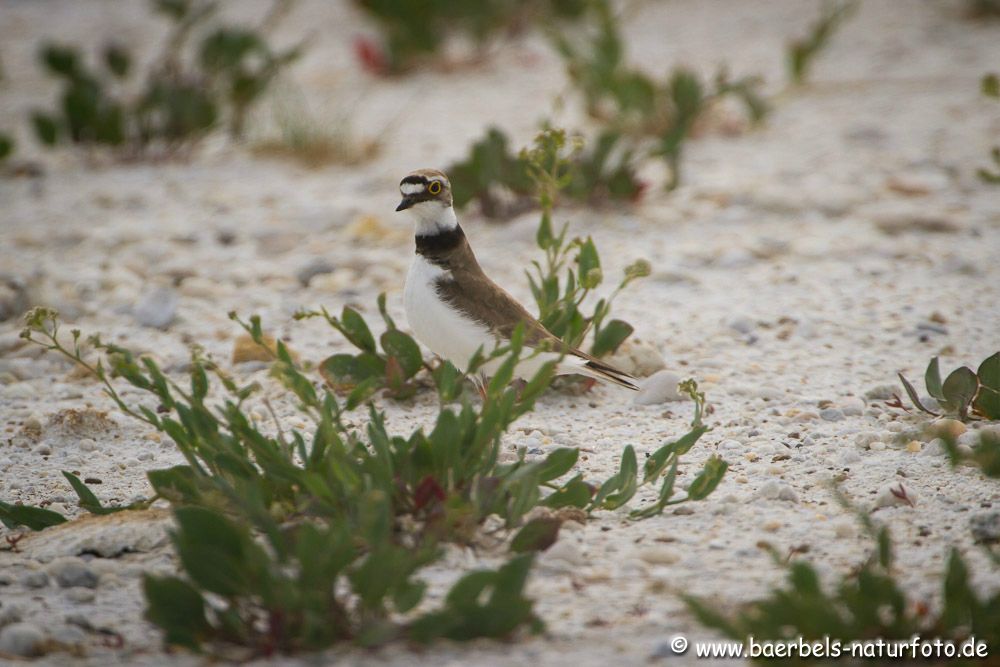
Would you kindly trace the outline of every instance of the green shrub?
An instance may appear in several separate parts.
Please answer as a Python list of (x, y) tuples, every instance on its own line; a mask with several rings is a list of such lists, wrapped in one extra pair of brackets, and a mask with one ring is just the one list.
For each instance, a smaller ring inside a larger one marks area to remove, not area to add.
[[(154, 7), (173, 22), (166, 49), (140, 74), (133, 73), (133, 56), (121, 45), (111, 44), (103, 49), (100, 68), (90, 68), (77, 48), (47, 43), (41, 50), (39, 58), (46, 70), (61, 81), (62, 88), (57, 109), (33, 111), (31, 119), (37, 138), (47, 147), (63, 142), (79, 145), (110, 148), (123, 158), (143, 157), (154, 151), (169, 155), (193, 144), (224, 121), (233, 137), (242, 136), (248, 112), (282, 70), (299, 56), (299, 48), (276, 52), (258, 30), (228, 26), (205, 26), (215, 12), (215, 3), (181, 0), (155, 0)], [(193, 32), (200, 27), (207, 32), (197, 45), (189, 46)], [(132, 94), (132, 78), (140, 80), (139, 93)], [(276, 7), (284, 4), (286, 0), (277, 0)]]
[(514, 33), (533, 23), (546, 23), (558, 19), (570, 19), (580, 16), (586, 5), (586, 0), (491, 0), (487, 2), (465, 2), (459, 0), (354, 0), (356, 4), (375, 21), (381, 32), (381, 44), (376, 46), (364, 41), (356, 45), (361, 62), (375, 73), (386, 74), (401, 73), (437, 57), (449, 38), (460, 36), (472, 42), (480, 55), (493, 39), (501, 35)]
[(628, 155), (660, 157), (667, 162), (671, 173), (667, 188), (673, 190), (679, 183), (683, 147), (706, 112), (723, 98), (732, 97), (742, 102), (751, 121), (758, 122), (767, 114), (768, 106), (758, 92), (760, 81), (756, 76), (731, 80), (724, 67), (720, 69), (711, 83), (706, 83), (694, 72), (683, 67), (675, 67), (664, 80), (658, 80), (628, 66), (625, 60), (625, 44), (609, 2), (601, 0), (592, 4), (596, 25), (590, 40), (578, 45), (558, 31), (552, 33), (555, 46), (565, 61), (570, 81), (582, 94), (588, 114), (602, 125), (605, 135), (624, 142)]
[[(635, 328), (621, 319), (606, 320), (610, 313), (612, 302), (619, 292), (636, 279), (648, 276), (651, 270), (648, 262), (640, 259), (628, 267), (621, 282), (612, 294), (597, 301), (590, 315), (584, 315), (584, 302), (592, 292), (602, 284), (604, 277), (597, 248), (591, 238), (566, 240), (568, 225), (564, 225), (557, 236), (553, 233), (552, 214), (556, 200), (574, 181), (576, 172), (573, 168), (575, 155), (579, 152), (579, 145), (567, 146), (568, 140), (565, 131), (548, 128), (537, 136), (532, 148), (521, 153), (535, 187), (542, 213), (536, 237), (536, 243), (545, 256), (544, 264), (532, 260), (533, 272), (525, 271), (537, 306), (539, 321), (554, 334), (573, 347), (579, 347), (589, 331), (593, 334), (592, 354), (602, 356), (613, 352), (629, 337)], [(565, 279), (559, 278), (565, 268)]]
[[(935, 401), (944, 413), (954, 415), (964, 420), (972, 416), (995, 420), (1000, 418), (1000, 351), (982, 361), (977, 371), (964, 366), (954, 370), (942, 381), (937, 357), (932, 358), (925, 372), (925, 385), (928, 393)], [(914, 387), (900, 372), (898, 376), (915, 407), (932, 416), (938, 416), (939, 413), (923, 405)]]
[(9, 156), (13, 154), (14, 148), (14, 141), (10, 136), (4, 133), (0, 132), (0, 162), (6, 160)]
[(789, 79), (793, 85), (800, 85), (806, 82), (814, 60), (822, 50), (826, 48), (836, 31), (857, 11), (859, 4), (857, 0), (827, 0), (822, 8), (820, 17), (812, 24), (806, 37), (792, 41), (787, 48), (787, 65)]
[[(529, 411), (552, 377), (554, 363), (547, 364), (519, 392), (508, 386), (522, 350), (523, 331), (516, 331), (509, 346), (488, 355), (503, 358), (478, 411), (458, 389), (459, 370), (433, 375), (442, 404), (432, 430), (393, 436), (382, 412), (368, 405), (369, 421), (362, 432), (345, 423), (346, 406), (330, 390), (318, 389), (297, 365), (281, 341), (271, 348), (256, 317), (244, 322), (233, 316), (255, 342), (274, 356), (272, 371), (313, 424), (311, 432), (257, 424), (247, 406), (260, 387), (255, 384), (241, 386), (195, 349), (186, 387), (164, 374), (154, 362), (92, 336), (88, 341), (102, 356), (97, 363), (84, 359), (75, 330), (72, 349), (61, 344), (55, 311), (37, 308), (27, 315), (23, 337), (71, 359), (97, 377), (112, 400), (126, 413), (172, 438), (187, 463), (147, 473), (156, 496), (173, 504), (176, 523), (172, 536), (183, 576), (145, 576), (146, 617), (163, 630), (165, 642), (203, 651), (219, 642), (247, 647), (253, 656), (322, 648), (344, 640), (372, 646), (396, 639), (505, 637), (522, 628), (538, 631), (542, 626), (524, 592), (533, 552), (547, 548), (558, 537), (558, 515), (523, 521), (533, 507), (575, 507), (591, 511), (621, 507), (645, 484), (661, 484), (655, 502), (633, 511), (636, 518), (657, 514), (671, 504), (704, 499), (718, 484), (727, 469), (723, 461), (711, 457), (680, 498), (674, 495), (678, 461), (707, 429), (702, 422), (704, 397), (692, 382), (684, 386), (696, 404), (691, 431), (647, 457), (641, 483), (634, 448), (625, 447), (619, 472), (595, 488), (580, 473), (561, 483), (578, 461), (578, 449), (560, 448), (537, 460), (528, 460), (523, 448), (513, 462), (500, 463), (501, 436), (517, 418)], [(455, 583), (441, 605), (427, 609), (420, 571), (442, 559), (444, 543), (475, 544), (480, 524), (495, 516), (507, 530), (519, 529), (510, 544), (514, 555), (498, 569), (468, 572)], [(20, 523), (40, 529), (61, 521), (55, 512), (2, 504), (0, 517), (9, 525)], [(371, 349), (370, 328), (345, 317), (328, 320), (338, 331)], [(149, 400), (133, 405), (124, 402), (111, 378), (117, 377), (145, 393)], [(107, 512), (87, 489), (68, 477), (88, 511)]]
[[(976, 171), (982, 181), (991, 184), (1000, 185), (1000, 145), (991, 149), (991, 155), (995, 168), (992, 172), (989, 168), (981, 168)], [(1000, 100), (1000, 77), (996, 74), (988, 74), (983, 77), (981, 84), (981, 89), (984, 95)]]
[[(785, 562), (773, 547), (767, 546), (775, 560), (788, 569), (787, 585), (773, 590), (763, 599), (744, 605), (734, 613), (721, 612), (709, 601), (691, 596), (682, 596), (688, 607), (702, 624), (717, 630), (733, 640), (746, 641), (749, 636), (758, 641), (839, 640), (845, 644), (857, 640), (897, 640), (908, 642), (916, 635), (929, 639), (939, 638), (959, 643), (973, 637), (986, 643), (992, 652), (1000, 643), (1000, 593), (985, 596), (970, 580), (968, 569), (958, 549), (950, 549), (947, 567), (941, 576), (942, 606), (936, 613), (929, 613), (924, 605), (907, 597), (895, 577), (893, 547), (887, 527), (876, 528), (867, 514), (860, 517), (877, 542), (876, 553), (850, 574), (843, 576), (828, 593), (822, 585), (817, 570), (807, 561)], [(800, 659), (792, 655), (783, 664), (814, 664), (815, 658)]]
[[(456, 207), (463, 208), (473, 201), (478, 202), (480, 213), (489, 219), (508, 219), (534, 207), (536, 186), (527, 156), (523, 154), (514, 155), (509, 149), (509, 139), (500, 129), (490, 127), (485, 137), (474, 143), (467, 158), (448, 167)], [(636, 176), (634, 155), (619, 132), (605, 131), (596, 138), (590, 151), (576, 149), (563, 166), (568, 178), (561, 188), (563, 195), (573, 201), (595, 206), (612, 202), (631, 202), (639, 198), (645, 186)]]

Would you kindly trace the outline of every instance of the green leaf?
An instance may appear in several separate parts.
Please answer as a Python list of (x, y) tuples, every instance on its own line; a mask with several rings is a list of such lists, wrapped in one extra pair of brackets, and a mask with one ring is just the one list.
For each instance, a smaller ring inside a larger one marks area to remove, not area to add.
[(385, 361), (375, 353), (362, 353), (358, 355), (342, 354), (333, 355), (322, 361), (319, 368), (320, 375), (334, 388), (340, 390), (349, 389), (358, 385), (373, 377), (382, 378), (385, 374)]
[(578, 266), (579, 279), (581, 286), (588, 289), (592, 289), (596, 287), (602, 282), (603, 278), (601, 271), (600, 261), (597, 250), (592, 238), (589, 237), (580, 244), (580, 249), (576, 259)]
[(66, 77), (75, 77), (80, 73), (79, 68), (79, 55), (75, 48), (54, 44), (46, 44), (43, 48), (40, 57), (44, 65), (49, 69), (51, 73), (60, 75)]
[(342, 332), (349, 341), (364, 351), (372, 353), (377, 353), (375, 340), (368, 326), (363, 317), (354, 309), (346, 305), (343, 309), (340, 321), (342, 326)]
[(52, 526), (67, 522), (65, 517), (54, 511), (36, 507), (12, 504), (0, 501), (0, 520), (8, 529), (23, 525), (34, 531), (39, 531)]
[(988, 419), (995, 420), (1000, 420), (1000, 351), (985, 359), (981, 364), (976, 372), (980, 386), (975, 402), (975, 409)]
[(593, 493), (592, 487), (583, 481), (583, 475), (577, 475), (567, 483), (544, 498), (540, 504), (550, 508), (556, 508), (570, 506), (580, 508), (584, 508), (590, 503)]
[(615, 509), (627, 503), (637, 490), (637, 464), (635, 451), (632, 445), (627, 445), (623, 452), (621, 466), (618, 472), (602, 484), (592, 502), (592, 506), (607, 509)]
[(552, 229), (551, 218), (549, 212), (543, 212), (536, 234), (536, 243), (539, 248), (544, 250), (550, 247), (554, 240)]
[(975, 396), (978, 389), (978, 381), (975, 373), (967, 367), (960, 367), (951, 373), (945, 380), (942, 386), (942, 390), (949, 409), (957, 412), (960, 417), (964, 417)]
[(712, 456), (705, 464), (701, 472), (697, 475), (688, 488), (688, 499), (696, 501), (704, 499), (714, 491), (723, 478), (729, 465), (722, 459), (716, 456)]
[(579, 454), (579, 450), (575, 448), (559, 448), (548, 455), (544, 461), (538, 473), (540, 482), (547, 482), (560, 477), (567, 473), (576, 464)]
[(7, 158), (13, 153), (14, 147), (14, 141), (7, 135), (0, 132), (0, 163)]
[(397, 359), (407, 379), (413, 377), (423, 367), (423, 359), (418, 344), (408, 335), (397, 329), (392, 329), (385, 332), (381, 337), (381, 345), (386, 354)]
[(199, 650), (201, 641), (209, 635), (212, 629), (205, 615), (206, 606), (202, 595), (190, 584), (176, 577), (169, 576), (161, 577), (145, 574), (143, 578), (143, 588), (147, 605), (144, 616), (149, 621), (163, 630), (165, 643), (185, 647), (195, 651)]
[(119, 507), (107, 508), (103, 507), (95, 494), (75, 475), (66, 471), (62, 471), (63, 475), (69, 482), (78, 496), (79, 500), (79, 506), (91, 513), (99, 515), (104, 515), (127, 509)]
[(517, 553), (522, 553), (540, 551), (545, 551), (557, 541), (562, 520), (552, 517), (541, 517), (532, 520), (519, 530), (511, 542), (510, 549)]
[(939, 414), (927, 408), (922, 404), (916, 391), (912, 384), (900, 373), (897, 374), (908, 396), (915, 407), (924, 412), (933, 416), (937, 416)]
[(938, 357), (934, 356), (930, 362), (925, 373), (925, 385), (930, 396), (940, 401), (945, 401), (940, 374)]
[(387, 300), (385, 292), (381, 292), (377, 298), (377, 306), (380, 314), (385, 322), (387, 329), (394, 330), (397, 328), (395, 323), (387, 311)]
[(625, 321), (618, 319), (613, 319), (606, 324), (595, 336), (594, 343), (591, 352), (594, 356), (599, 357), (612, 353), (634, 332), (634, 327)]
[(179, 529), (174, 533), (174, 542), (184, 570), (196, 585), (210, 592), (227, 597), (259, 592), (266, 584), (260, 565), (266, 558), (251, 537), (247, 528), (236, 524), (215, 511), (201, 507), (182, 507), (174, 510)]
[(968, 571), (957, 549), (951, 548), (944, 580), (944, 607), (941, 613), (941, 619), (943, 627), (953, 628), (958, 627), (971, 627), (978, 605), (975, 593), (970, 589)]
[(191, 504), (197, 502), (201, 495), (194, 471), (190, 466), (180, 465), (165, 469), (151, 470), (147, 472), (147, 477), (152, 487), (157, 494), (174, 504), (185, 503)]
[(36, 136), (41, 143), (46, 146), (52, 146), (56, 144), (59, 136), (59, 124), (52, 116), (41, 112), (33, 112), (31, 116), (31, 120)]
[(118, 78), (125, 78), (130, 70), (131, 60), (129, 53), (120, 46), (112, 44), (107, 47), (104, 52), (104, 58), (105, 64), (110, 72)]
[(981, 90), (984, 95), (996, 98), (1000, 98), (1000, 78), (996, 73), (991, 73), (984, 76), (981, 83)]

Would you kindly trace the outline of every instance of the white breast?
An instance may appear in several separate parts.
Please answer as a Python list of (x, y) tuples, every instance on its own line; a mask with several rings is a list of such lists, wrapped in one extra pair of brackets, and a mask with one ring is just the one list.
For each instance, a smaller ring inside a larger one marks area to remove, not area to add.
[(407, 276), (404, 292), (404, 304), (409, 326), (418, 340), (437, 355), (450, 361), (461, 370), (466, 370), (471, 359), (481, 345), (486, 354), (495, 346), (495, 338), (485, 326), (465, 317), (442, 301), (436, 293), (435, 282), (442, 277), (447, 278), (447, 271), (429, 262), (419, 254), (414, 257)]

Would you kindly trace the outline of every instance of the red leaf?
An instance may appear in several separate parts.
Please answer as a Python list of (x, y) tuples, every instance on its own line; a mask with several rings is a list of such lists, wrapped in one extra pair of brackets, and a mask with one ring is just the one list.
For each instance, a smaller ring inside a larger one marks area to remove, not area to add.
[(414, 492), (414, 499), (415, 509), (419, 510), (435, 499), (439, 502), (445, 501), (446, 495), (444, 491), (432, 476), (428, 475), (419, 483)]
[(388, 71), (387, 61), (384, 53), (382, 49), (375, 41), (370, 38), (362, 36), (355, 37), (353, 45), (355, 53), (364, 70), (372, 74), (379, 75), (385, 75)]

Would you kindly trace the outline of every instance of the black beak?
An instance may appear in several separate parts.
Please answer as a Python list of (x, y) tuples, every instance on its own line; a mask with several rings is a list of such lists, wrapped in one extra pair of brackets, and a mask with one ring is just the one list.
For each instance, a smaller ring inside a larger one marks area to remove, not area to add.
[(413, 198), (406, 196), (404, 196), (400, 203), (395, 210), (397, 211), (402, 211), (409, 208), (414, 205), (415, 202)]

